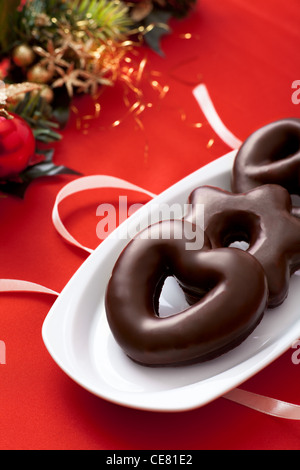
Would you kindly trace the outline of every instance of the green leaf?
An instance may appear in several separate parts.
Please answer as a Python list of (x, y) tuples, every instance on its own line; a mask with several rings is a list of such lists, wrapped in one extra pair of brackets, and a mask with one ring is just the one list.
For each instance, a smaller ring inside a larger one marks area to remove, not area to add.
[(45, 156), (45, 160), (32, 166), (27, 168), (23, 172), (20, 176), (20, 181), (12, 181), (0, 182), (0, 191), (4, 193), (14, 195), (18, 197), (23, 198), (30, 183), (36, 179), (47, 176), (51, 176), (51, 177), (65, 174), (80, 175), (80, 173), (70, 168), (66, 167), (62, 165), (56, 165), (52, 160), (54, 153), (54, 149), (48, 149), (43, 151), (37, 149), (36, 153), (42, 154)]
[(23, 172), (22, 177), (24, 182), (28, 181), (32, 181), (43, 176), (52, 176), (64, 174), (79, 174), (79, 173), (71, 169), (61, 165), (57, 166), (52, 162), (46, 161), (41, 163), (40, 163), (29, 168)]
[(43, 155), (45, 163), (46, 162), (52, 162), (52, 161), (54, 154), (54, 150), (53, 148), (49, 149), (39, 149), (37, 148), (35, 153), (38, 154)]
[(61, 135), (56, 132), (55, 132), (50, 129), (46, 129), (38, 128), (40, 129), (33, 130), (33, 132), (35, 139), (41, 142), (48, 143), (61, 140)]
[(154, 26), (149, 32), (145, 34), (144, 39), (146, 43), (149, 47), (160, 55), (164, 55), (161, 49), (161, 40), (163, 36), (170, 33), (171, 31), (168, 25), (168, 23), (172, 15), (170, 12), (159, 10), (153, 10), (147, 17), (144, 21), (146, 27), (153, 25)]
[(19, 183), (14, 181), (9, 181), (4, 183), (0, 183), (0, 192), (16, 196), (20, 198), (23, 198), (30, 183), (30, 181), (26, 182)]

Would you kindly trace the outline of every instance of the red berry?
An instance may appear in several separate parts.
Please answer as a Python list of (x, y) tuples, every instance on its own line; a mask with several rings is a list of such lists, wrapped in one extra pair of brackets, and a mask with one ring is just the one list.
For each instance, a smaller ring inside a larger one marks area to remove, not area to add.
[(17, 177), (22, 171), (26, 169), (31, 159), (34, 155), (35, 149), (35, 139), (32, 131), (29, 125), (22, 118), (15, 114), (11, 114), (12, 119), (8, 119), (4, 117), (0, 116), (0, 181)]

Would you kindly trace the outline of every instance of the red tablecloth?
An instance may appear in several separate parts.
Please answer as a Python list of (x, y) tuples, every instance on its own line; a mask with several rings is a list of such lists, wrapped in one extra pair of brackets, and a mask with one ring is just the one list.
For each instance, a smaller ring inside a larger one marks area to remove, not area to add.
[[(207, 85), (214, 103), (224, 123), (241, 139), (268, 122), (288, 116), (299, 116), (300, 106), (292, 103), (292, 82), (300, 77), (299, 42), (300, 9), (298, 0), (221, 0), (200, 0), (196, 11), (186, 21), (172, 22), (173, 34), (163, 38), (164, 58), (146, 49), (147, 63), (141, 88), (146, 101), (153, 104), (140, 117), (143, 127), (139, 126), (132, 115), (125, 116), (122, 85), (104, 91), (99, 101), (102, 107), (98, 119), (82, 119), (94, 113), (94, 102), (87, 96), (74, 101), (77, 112), (73, 112), (62, 139), (55, 147), (55, 162), (71, 167), (85, 175), (104, 174), (117, 176), (157, 193), (229, 150), (208, 125), (192, 94), (193, 87), (202, 81)], [(0, 365), (0, 449), (296, 449), (300, 447), (300, 423), (266, 416), (221, 398), (199, 409), (180, 413), (156, 413), (133, 410), (106, 402), (81, 388), (63, 373), (48, 354), (41, 337), (42, 324), (54, 300), (50, 295), (1, 293), (0, 338), (6, 345), (6, 364)], [(63, 176), (58, 178), (45, 178), (32, 183), (23, 200), (9, 196), (0, 199), (1, 239), (0, 278), (26, 279), (46, 286), (60, 292), (88, 255), (65, 243), (56, 232), (51, 221), (51, 213), (57, 192), (75, 176)], [(244, 389), (300, 404), (300, 366), (292, 363), (290, 350), (243, 385)], [(72, 197), (61, 206), (66, 227), (83, 243), (94, 248), (99, 242), (96, 235), (96, 207), (109, 197), (108, 191), (98, 190)], [(155, 80), (162, 86), (169, 86), (169, 91), (163, 99), (151, 85), (151, 80)], [(110, 125), (120, 119), (122, 124), (114, 128)], [(203, 123), (201, 128), (194, 127), (195, 123)]]

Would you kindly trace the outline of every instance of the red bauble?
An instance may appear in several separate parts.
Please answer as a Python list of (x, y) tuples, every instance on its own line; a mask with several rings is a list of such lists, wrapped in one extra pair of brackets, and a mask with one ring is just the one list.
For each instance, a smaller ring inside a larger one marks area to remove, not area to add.
[(12, 119), (8, 119), (4, 117), (0, 116), (0, 180), (4, 180), (16, 178), (22, 171), (26, 169), (34, 155), (35, 151), (35, 139), (32, 131), (30, 127), (19, 115), (11, 114)]

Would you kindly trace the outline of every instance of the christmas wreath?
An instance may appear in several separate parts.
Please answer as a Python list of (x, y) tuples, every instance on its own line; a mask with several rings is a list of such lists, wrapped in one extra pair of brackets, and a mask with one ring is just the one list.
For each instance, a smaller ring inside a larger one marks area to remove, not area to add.
[[(60, 129), (64, 126), (68, 119), (72, 97), (80, 92), (95, 95), (100, 86), (112, 86), (120, 79), (133, 88), (132, 81), (134, 66), (132, 52), (141, 45), (146, 45), (161, 54), (160, 41), (162, 35), (170, 32), (168, 24), (171, 17), (184, 17), (190, 11), (196, 0), (16, 0), (3, 0), (0, 12), (0, 191), (22, 195), (32, 180), (45, 175), (55, 175), (63, 173), (75, 173), (72, 169), (55, 165), (53, 161), (53, 150), (42, 145), (61, 139)], [(138, 75), (142, 69), (139, 63)], [(131, 77), (128, 72), (130, 66)]]

